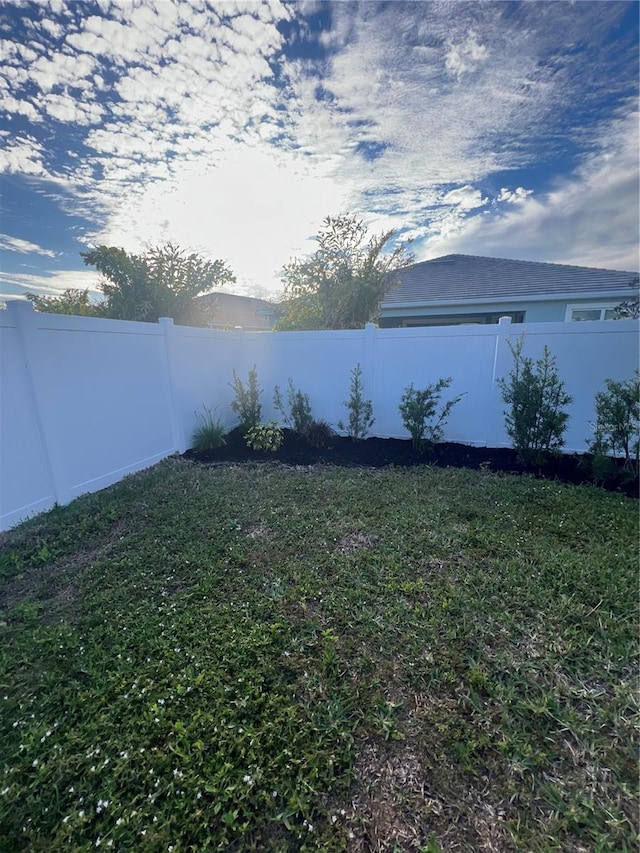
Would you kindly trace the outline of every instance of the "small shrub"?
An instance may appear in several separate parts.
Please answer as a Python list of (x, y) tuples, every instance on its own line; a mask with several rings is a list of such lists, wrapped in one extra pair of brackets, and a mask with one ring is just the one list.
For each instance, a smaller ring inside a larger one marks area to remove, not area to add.
[(251, 427), (245, 436), (245, 440), (248, 447), (257, 451), (276, 451), (281, 447), (284, 437), (283, 431), (276, 422), (271, 421), (266, 424), (258, 424)]
[(310, 446), (316, 449), (323, 449), (330, 446), (335, 436), (333, 428), (324, 420), (313, 420), (306, 429), (304, 434), (306, 439)]
[(365, 438), (374, 422), (371, 401), (363, 399), (362, 374), (361, 364), (357, 364), (351, 373), (350, 395), (348, 400), (344, 401), (349, 413), (347, 426), (342, 422), (338, 422), (339, 429), (346, 431), (349, 437), (355, 440), (360, 440)]
[(308, 395), (298, 390), (296, 390), (291, 379), (288, 380), (287, 405), (283, 401), (280, 389), (277, 385), (274, 390), (274, 408), (282, 414), (284, 422), (296, 432), (303, 435), (312, 422), (311, 408)]
[(411, 436), (413, 448), (418, 453), (422, 453), (426, 445), (432, 445), (441, 440), (443, 433), (443, 428), (454, 405), (460, 400), (463, 395), (459, 395), (445, 403), (437, 413), (442, 391), (451, 385), (452, 378), (440, 378), (436, 383), (421, 390), (414, 388), (413, 383), (405, 389), (398, 407), (405, 427)]
[(544, 462), (549, 452), (558, 452), (564, 443), (563, 436), (566, 429), (569, 415), (562, 409), (572, 402), (573, 398), (565, 392), (563, 382), (559, 379), (555, 365), (555, 359), (545, 345), (542, 357), (535, 362), (522, 354), (524, 339), (520, 338), (516, 344), (508, 343), (515, 362), (507, 378), (498, 380), (504, 402), (510, 407), (504, 412), (507, 431), (523, 464), (540, 464)]
[(193, 449), (197, 451), (206, 451), (216, 449), (226, 445), (225, 435), (226, 431), (219, 419), (214, 418), (212, 410), (203, 403), (203, 414), (197, 415), (199, 422), (193, 431), (191, 440)]
[(589, 443), (589, 450), (593, 455), (592, 466), (595, 479), (605, 481), (617, 477), (618, 467), (614, 459), (623, 458), (623, 471), (632, 476), (638, 476), (640, 464), (640, 371), (636, 371), (634, 378), (626, 381), (605, 380), (606, 389), (595, 394), (596, 420), (594, 424), (594, 437)]
[(261, 404), (259, 398), (263, 390), (259, 388), (255, 364), (248, 376), (248, 382), (246, 388), (234, 369), (233, 374), (233, 382), (229, 384), (235, 394), (235, 400), (231, 402), (230, 407), (240, 420), (239, 428), (244, 432), (259, 424), (261, 416)]

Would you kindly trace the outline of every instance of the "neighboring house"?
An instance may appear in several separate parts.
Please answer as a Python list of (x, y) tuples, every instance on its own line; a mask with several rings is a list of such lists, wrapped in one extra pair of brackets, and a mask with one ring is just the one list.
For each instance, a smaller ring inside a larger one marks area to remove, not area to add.
[(637, 281), (637, 273), (565, 265), (454, 254), (415, 264), (398, 272), (399, 284), (387, 293), (381, 305), (379, 320), (380, 327), (394, 327), (497, 323), (500, 317), (509, 315), (514, 323), (533, 322), (599, 320), (613, 318), (615, 306), (633, 297), (632, 283)]
[(279, 317), (277, 306), (263, 299), (259, 298), (221, 292), (214, 292), (193, 298), (188, 316), (189, 324), (205, 326), (210, 328), (225, 329), (240, 327), (249, 331), (269, 331), (273, 328)]

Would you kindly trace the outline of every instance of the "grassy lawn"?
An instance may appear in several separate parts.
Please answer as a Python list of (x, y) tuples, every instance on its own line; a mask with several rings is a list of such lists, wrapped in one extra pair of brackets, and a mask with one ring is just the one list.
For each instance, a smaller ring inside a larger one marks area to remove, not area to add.
[(466, 470), (295, 468), (252, 464), (206, 467), (174, 458), (98, 494), (43, 515), (6, 534), (0, 555), (0, 850), (287, 851), (628, 851), (637, 850), (637, 502), (592, 488)]

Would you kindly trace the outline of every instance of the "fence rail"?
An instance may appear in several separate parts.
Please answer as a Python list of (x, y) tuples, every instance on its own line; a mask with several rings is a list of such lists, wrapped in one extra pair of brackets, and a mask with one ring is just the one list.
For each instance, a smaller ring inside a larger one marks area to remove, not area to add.
[(508, 343), (524, 334), (524, 354), (537, 358), (546, 344), (556, 358), (559, 373), (573, 399), (566, 439), (567, 452), (584, 452), (594, 414), (594, 396), (606, 379), (629, 379), (638, 363), (638, 322), (633, 320), (580, 323), (537, 323), (514, 325), (504, 319), (498, 325), (380, 329), (368, 324), (363, 330), (310, 332), (232, 332), (176, 326), (169, 318), (153, 324), (35, 313), (29, 302), (13, 301), (0, 314), (0, 529), (7, 529), (30, 515), (104, 487), (171, 454), (185, 451), (202, 404), (213, 407), (226, 426), (233, 427), (231, 378), (234, 368), (244, 378), (255, 363), (261, 388), (264, 419), (278, 419), (271, 400), (274, 386), (285, 387), (289, 378), (310, 397), (314, 416), (334, 423), (345, 418), (351, 368), (362, 365), (365, 395), (372, 400), (375, 419), (373, 434), (383, 437), (407, 437), (397, 408), (402, 392), (411, 382), (420, 387), (451, 375), (451, 395), (465, 393), (447, 423), (445, 439), (481, 446), (508, 446), (498, 382), (512, 366)]

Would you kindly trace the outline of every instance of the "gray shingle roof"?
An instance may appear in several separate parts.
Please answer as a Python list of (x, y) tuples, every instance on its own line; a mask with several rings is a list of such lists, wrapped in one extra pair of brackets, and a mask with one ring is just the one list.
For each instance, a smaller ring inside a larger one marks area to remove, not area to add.
[(397, 305), (437, 302), (461, 302), (492, 298), (513, 301), (563, 294), (588, 295), (602, 295), (610, 292), (612, 297), (631, 295), (629, 285), (638, 273), (548, 263), (503, 259), (457, 254), (453, 254), (415, 264), (398, 273), (400, 283), (385, 296), (381, 308)]

